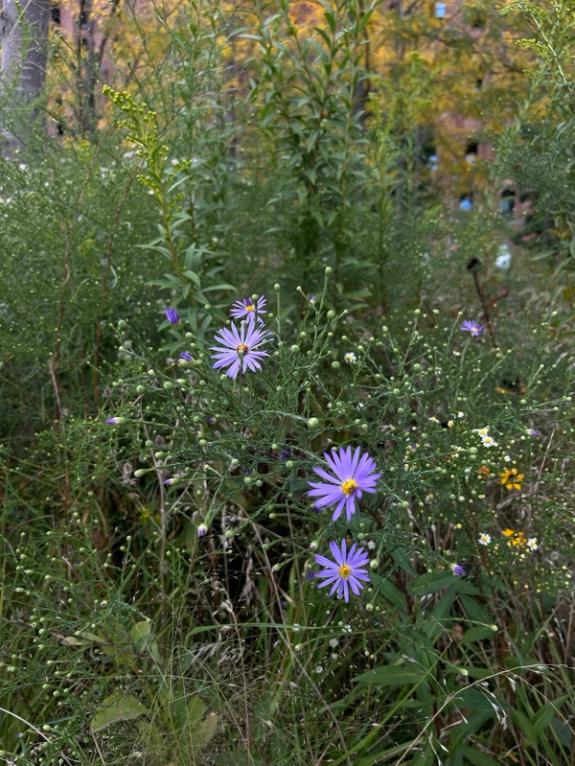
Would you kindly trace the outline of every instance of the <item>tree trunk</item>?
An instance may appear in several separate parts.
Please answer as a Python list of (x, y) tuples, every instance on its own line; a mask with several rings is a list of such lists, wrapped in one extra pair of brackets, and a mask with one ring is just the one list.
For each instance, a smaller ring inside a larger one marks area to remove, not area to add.
[(0, 77), (0, 96), (3, 101), (1, 126), (3, 150), (9, 152), (25, 144), (31, 126), (37, 115), (34, 102), (39, 95), (44, 85), (47, 54), (47, 41), (50, 16), (50, 0), (4, 0), (0, 28), (0, 45), (2, 49)]

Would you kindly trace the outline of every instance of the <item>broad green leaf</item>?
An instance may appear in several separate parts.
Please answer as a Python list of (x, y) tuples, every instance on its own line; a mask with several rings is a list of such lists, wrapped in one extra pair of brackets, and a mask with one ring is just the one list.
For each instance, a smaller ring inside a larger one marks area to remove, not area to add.
[(416, 573), (406, 552), (404, 549), (399, 547), (394, 549), (392, 553), (392, 557), (402, 570), (411, 575), (414, 576)]
[(358, 684), (376, 686), (409, 686), (417, 684), (420, 680), (422, 676), (420, 671), (403, 666), (380, 666), (357, 676), (355, 680)]
[(141, 651), (142, 645), (144, 644), (151, 634), (151, 623), (146, 619), (135, 624), (130, 631), (130, 637), (137, 651)]
[(373, 582), (389, 602), (390, 602), (395, 606), (399, 608), (405, 608), (405, 598), (399, 589), (389, 580), (376, 575), (372, 577)]
[(477, 749), (469, 747), (465, 747), (463, 751), (465, 758), (474, 766), (501, 766), (501, 762), (495, 760), (485, 753)]
[(127, 721), (137, 719), (148, 712), (147, 708), (139, 702), (135, 696), (121, 692), (116, 692), (105, 699), (102, 705), (93, 717), (90, 726), (91, 733), (96, 733), (119, 721)]
[(215, 712), (211, 712), (200, 724), (190, 722), (189, 727), (192, 741), (194, 749), (202, 749), (206, 747), (216, 733), (218, 722), (218, 716)]
[(434, 572), (425, 574), (418, 577), (409, 584), (409, 591), (414, 595), (423, 595), (433, 593), (448, 587), (454, 583), (454, 575), (450, 572)]
[(513, 720), (532, 747), (537, 747), (537, 734), (532, 723), (523, 712), (517, 709), (514, 709), (511, 714)]
[(489, 624), (493, 621), (486, 609), (470, 596), (462, 595), (460, 599), (466, 615), (469, 619), (480, 623)]
[(532, 722), (534, 731), (538, 735), (546, 728), (548, 727), (556, 716), (558, 711), (562, 705), (569, 697), (567, 694), (557, 699), (542, 706), (533, 717)]
[(492, 640), (495, 632), (488, 626), (477, 626), (465, 631), (460, 643), (469, 644), (474, 642), (489, 639), (487, 640)]
[(157, 662), (161, 661), (158, 646), (152, 635), (152, 627), (150, 621), (144, 620), (135, 624), (130, 631), (130, 635), (134, 648), (137, 653), (142, 653), (147, 652)]
[(447, 618), (450, 612), (455, 596), (455, 589), (451, 586), (448, 590), (439, 600), (435, 605), (422, 628), (427, 637), (434, 641), (447, 627), (450, 622)]
[(170, 703), (170, 711), (174, 727), (178, 730), (182, 730), (185, 726), (194, 727), (199, 725), (207, 709), (205, 704), (199, 696), (195, 695), (188, 697), (182, 692), (179, 696), (175, 696)]

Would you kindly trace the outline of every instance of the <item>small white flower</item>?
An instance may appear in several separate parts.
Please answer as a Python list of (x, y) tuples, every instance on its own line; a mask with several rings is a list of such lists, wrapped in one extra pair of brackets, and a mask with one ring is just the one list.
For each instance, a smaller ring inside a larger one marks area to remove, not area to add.
[(473, 433), (477, 433), (482, 438), (489, 435), (489, 426), (488, 426), (478, 429), (473, 429)]
[(538, 546), (538, 542), (536, 537), (530, 537), (532, 538), (528, 538), (526, 545), (529, 550), (533, 551), (537, 550)]
[(478, 540), (479, 544), (484, 545), (482, 546), (487, 546), (491, 543), (492, 539), (490, 535), (487, 533), (481, 533), (479, 536)]
[(483, 446), (487, 448), (494, 447), (498, 446), (496, 441), (489, 435), (484, 435), (486, 436), (481, 436), (481, 438)]
[(344, 361), (349, 364), (355, 364), (357, 361), (357, 357), (355, 353), (353, 352), (347, 352), (344, 356)]

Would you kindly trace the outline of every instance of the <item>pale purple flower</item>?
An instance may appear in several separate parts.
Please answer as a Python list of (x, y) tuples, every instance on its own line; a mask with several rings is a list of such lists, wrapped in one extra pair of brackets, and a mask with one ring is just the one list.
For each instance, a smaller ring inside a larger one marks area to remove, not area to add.
[(321, 555), (315, 555), (315, 562), (324, 568), (315, 573), (315, 577), (323, 581), (317, 586), (321, 588), (331, 586), (329, 596), (336, 594), (338, 598), (343, 598), (348, 604), (350, 588), (354, 595), (360, 595), (361, 591), (370, 579), (366, 566), (368, 562), (368, 555), (364, 548), (358, 548), (356, 544), (352, 545), (349, 552), (344, 538), (339, 547), (336, 542), (330, 542), (330, 549), (333, 557), (333, 561)]
[(202, 538), (206, 535), (208, 531), (208, 527), (205, 523), (201, 523), (197, 528), (197, 536), (198, 538)]
[(458, 563), (455, 563), (451, 565), (452, 574), (458, 577), (464, 576), (466, 573), (464, 567)]
[(266, 351), (258, 350), (261, 345), (269, 341), (269, 332), (263, 329), (255, 327), (255, 320), (252, 316), (238, 327), (233, 322), (230, 329), (223, 327), (215, 336), (215, 340), (221, 345), (210, 347), (215, 353), (211, 356), (214, 360), (213, 368), (218, 369), (227, 368), (226, 375), (234, 380), (240, 372), (244, 373), (249, 370), (254, 372), (261, 370), (260, 360), (269, 355)]
[(108, 425), (114, 426), (122, 424), (125, 420), (125, 418), (121, 417), (110, 417), (105, 420), (105, 423)]
[(474, 320), (464, 320), (460, 326), (460, 330), (464, 332), (469, 332), (472, 337), (479, 337), (484, 331), (484, 326), (478, 322)]
[(172, 307), (167, 307), (164, 309), (164, 313), (169, 323), (174, 325), (179, 323), (180, 319), (180, 316), (176, 308)]
[(532, 437), (537, 438), (541, 436), (542, 432), (538, 429), (533, 428), (529, 428), (528, 430), (527, 428), (527, 434)]
[(193, 357), (188, 351), (184, 351), (180, 353), (179, 358), (185, 362), (189, 362), (193, 361)]
[(372, 493), (376, 492), (375, 485), (381, 474), (376, 471), (376, 465), (373, 459), (366, 453), (362, 453), (358, 446), (352, 453), (352, 447), (332, 449), (331, 454), (325, 452), (324, 457), (333, 474), (331, 474), (320, 467), (315, 467), (314, 471), (324, 482), (307, 482), (312, 489), (307, 492), (309, 496), (319, 498), (313, 503), (317, 511), (329, 506), (336, 506), (332, 517), (334, 521), (338, 519), (345, 507), (348, 522), (356, 509), (356, 501), (361, 499), (363, 492)]
[(236, 319), (242, 319), (245, 317), (255, 316), (260, 317), (260, 315), (265, 314), (266, 300), (265, 296), (261, 296), (255, 301), (250, 297), (241, 299), (235, 302), (230, 310), (230, 315)]

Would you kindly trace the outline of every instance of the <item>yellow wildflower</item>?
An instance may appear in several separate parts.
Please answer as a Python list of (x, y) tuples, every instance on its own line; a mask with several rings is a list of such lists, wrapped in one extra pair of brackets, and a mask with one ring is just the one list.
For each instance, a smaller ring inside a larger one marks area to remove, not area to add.
[(520, 491), (524, 480), (524, 474), (519, 472), (517, 468), (512, 468), (510, 469), (506, 469), (500, 473), (500, 483), (508, 490), (515, 490)]
[(527, 540), (523, 532), (507, 528), (502, 531), (503, 535), (508, 538), (508, 545), (518, 547), (523, 547), (527, 544)]

